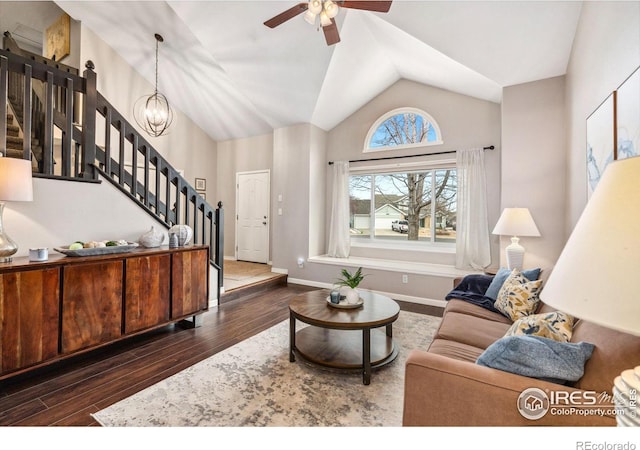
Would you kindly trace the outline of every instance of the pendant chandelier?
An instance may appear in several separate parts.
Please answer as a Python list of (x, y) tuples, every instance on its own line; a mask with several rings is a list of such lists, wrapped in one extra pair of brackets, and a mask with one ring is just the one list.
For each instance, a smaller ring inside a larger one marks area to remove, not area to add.
[(158, 92), (158, 53), (159, 43), (163, 42), (163, 38), (160, 34), (155, 34), (156, 44), (155, 73), (155, 89), (153, 94), (139, 98), (134, 105), (134, 117), (138, 125), (142, 128), (150, 135), (156, 137), (163, 135), (171, 124), (173, 120), (173, 112), (166, 97), (162, 93)]

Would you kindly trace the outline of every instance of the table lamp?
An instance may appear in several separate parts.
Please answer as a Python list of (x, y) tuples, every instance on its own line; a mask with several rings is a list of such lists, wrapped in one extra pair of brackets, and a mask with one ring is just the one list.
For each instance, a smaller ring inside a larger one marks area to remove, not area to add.
[[(640, 271), (640, 157), (633, 157), (613, 162), (608, 165), (598, 185), (586, 206), (564, 248), (540, 296), (547, 305), (593, 323), (623, 332), (640, 336), (640, 302), (635, 281)], [(624, 398), (615, 395), (616, 404)], [(618, 424), (625, 418), (617, 416)]]
[(6, 157), (0, 157), (0, 262), (10, 262), (13, 255), (17, 252), (18, 248), (17, 244), (8, 236), (4, 230), (3, 216), (5, 201), (32, 201), (33, 197), (32, 176), (32, 172), (31, 161), (21, 159)]
[(519, 243), (519, 236), (540, 236), (539, 231), (528, 209), (529, 208), (505, 208), (502, 213), (491, 234), (512, 236), (511, 243), (505, 250), (508, 268), (522, 270), (525, 250), (523, 246)]

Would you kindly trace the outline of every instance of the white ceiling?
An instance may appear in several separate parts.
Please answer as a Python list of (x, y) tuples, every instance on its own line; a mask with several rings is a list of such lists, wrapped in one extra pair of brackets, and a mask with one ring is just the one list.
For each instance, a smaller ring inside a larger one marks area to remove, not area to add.
[(337, 18), (341, 42), (328, 48), (322, 34), (298, 16), (274, 29), (263, 26), (264, 21), (295, 5), (298, 1), (55, 1), (69, 15), (91, 29), (153, 84), (154, 80), (154, 33), (163, 34), (164, 42), (160, 48), (160, 72), (159, 90), (166, 94), (172, 104), (186, 114), (215, 140), (219, 141), (268, 133), (273, 129), (301, 123), (311, 123), (325, 130), (331, 129), (394, 83), (403, 78), (500, 103), (502, 87), (565, 74), (581, 7), (578, 1), (425, 1), (395, 0), (387, 14), (343, 8)]

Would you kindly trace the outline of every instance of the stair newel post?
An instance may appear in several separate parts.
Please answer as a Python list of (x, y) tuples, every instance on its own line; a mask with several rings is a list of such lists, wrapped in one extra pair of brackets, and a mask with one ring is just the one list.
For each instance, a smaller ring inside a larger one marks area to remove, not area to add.
[(0, 56), (0, 156), (6, 156), (7, 120), (8, 77), (8, 60), (5, 56)]
[(92, 61), (88, 61), (85, 65), (86, 69), (83, 73), (86, 84), (85, 96), (83, 104), (82, 143), (82, 167), (81, 178), (96, 179), (97, 175), (93, 168), (96, 158), (96, 146), (95, 142), (96, 130), (97, 87), (97, 78), (96, 74), (93, 70), (95, 67)]
[(220, 289), (223, 285), (223, 270), (224, 248), (224, 215), (223, 204), (220, 200), (217, 205), (217, 209), (215, 211), (215, 233), (214, 237), (215, 245), (215, 256), (214, 263), (219, 267), (218, 274), (218, 286)]

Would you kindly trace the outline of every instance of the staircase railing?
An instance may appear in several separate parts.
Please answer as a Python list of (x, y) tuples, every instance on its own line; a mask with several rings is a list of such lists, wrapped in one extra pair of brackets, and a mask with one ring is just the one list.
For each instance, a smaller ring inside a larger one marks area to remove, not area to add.
[[(176, 224), (187, 224), (193, 228), (193, 243), (209, 245), (212, 264), (218, 271), (218, 300), (223, 282), (224, 214), (221, 201), (214, 209), (188, 182), (97, 90), (97, 77), (92, 62), (88, 62), (82, 76), (54, 67), (55, 61), (49, 64), (5, 50), (0, 50), (0, 154), (6, 155), (9, 78), (20, 79), (22, 86), (13, 93), (21, 93), (22, 117), (19, 123), (24, 136), (23, 159), (32, 159), (32, 135), (36, 120), (42, 128), (42, 157), (34, 176), (93, 182), (99, 182), (100, 176), (110, 182), (148, 213), (169, 228)], [(41, 82), (45, 94), (40, 106), (33, 101), (33, 85)], [(74, 123), (74, 106), (81, 103), (80, 123)], [(64, 102), (54, 102), (54, 92), (64, 96)]]

